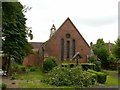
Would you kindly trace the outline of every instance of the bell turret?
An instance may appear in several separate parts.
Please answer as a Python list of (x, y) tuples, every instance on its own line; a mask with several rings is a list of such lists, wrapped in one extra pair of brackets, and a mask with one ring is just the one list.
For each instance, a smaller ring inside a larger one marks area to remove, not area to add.
[(51, 29), (50, 30), (50, 38), (53, 36), (56, 31), (55, 25), (53, 24)]

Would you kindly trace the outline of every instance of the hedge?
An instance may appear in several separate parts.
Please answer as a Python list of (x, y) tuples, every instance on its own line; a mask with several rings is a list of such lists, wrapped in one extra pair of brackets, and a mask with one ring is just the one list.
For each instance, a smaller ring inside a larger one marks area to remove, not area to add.
[(93, 73), (97, 75), (97, 82), (103, 84), (106, 82), (107, 76), (107, 75), (101, 72), (97, 72), (93, 70), (89, 70), (91, 69), (87, 70), (88, 72)]
[(85, 70), (88, 71), (86, 70), (90, 69), (94, 70), (95, 66), (95, 64), (91, 63), (81, 63), (81, 65), (84, 71)]
[(71, 67), (71, 68), (77, 65), (75, 64), (77, 63), (62, 63), (61, 66), (64, 67)]

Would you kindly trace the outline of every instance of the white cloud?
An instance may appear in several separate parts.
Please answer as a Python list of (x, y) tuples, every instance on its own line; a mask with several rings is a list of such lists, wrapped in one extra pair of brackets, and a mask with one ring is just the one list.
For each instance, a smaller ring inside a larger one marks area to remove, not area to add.
[(89, 43), (92, 41), (95, 43), (98, 38), (103, 38), (107, 43), (110, 39), (111, 42), (114, 42), (116, 39), (118, 35), (118, 26), (117, 22), (118, 8), (118, 1), (120, 0), (18, 0), (24, 5), (26, 5), (32, 7), (32, 10), (27, 12), (25, 15), (26, 15), (26, 18), (28, 18), (27, 22), (27, 26), (32, 27), (34, 38), (32, 41), (44, 42), (44, 41), (48, 40), (50, 32), (50, 29), (53, 23), (55, 24), (56, 28), (59, 28), (62, 23), (64, 22), (67, 17), (71, 17), (70, 18), (88, 43)]

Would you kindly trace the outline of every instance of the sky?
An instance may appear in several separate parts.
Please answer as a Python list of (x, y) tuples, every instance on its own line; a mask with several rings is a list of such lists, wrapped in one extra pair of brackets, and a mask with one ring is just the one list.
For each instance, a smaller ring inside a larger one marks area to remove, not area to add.
[(48, 40), (50, 35), (50, 30), (53, 24), (54, 24), (57, 29), (58, 29), (65, 20), (69, 17), (79, 31), (87, 42), (88, 44), (91, 42), (96, 43), (97, 39), (99, 38), (103, 38), (104, 41), (114, 43), (118, 36), (118, 3), (120, 0), (17, 0), (20, 1), (22, 5), (25, 5), (32, 8), (31, 10), (26, 12), (25, 15), (25, 16), (27, 19), (26, 24), (28, 27), (32, 27), (33, 36), (34, 36), (33, 40), (29, 40), (29, 42), (44, 42)]

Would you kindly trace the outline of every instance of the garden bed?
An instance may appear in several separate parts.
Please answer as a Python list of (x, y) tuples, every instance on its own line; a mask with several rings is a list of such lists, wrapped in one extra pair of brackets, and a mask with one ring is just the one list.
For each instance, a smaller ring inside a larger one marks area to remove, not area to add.
[[(44, 78), (45, 78), (45, 73), (43, 73), (41, 69), (38, 69), (38, 70), (31, 72), (26, 73), (18, 74), (18, 78), (15, 80), (10, 80), (10, 77), (3, 77), (3, 83), (7, 84), (7, 87), (10, 88), (75, 88), (72, 86), (61, 86), (49, 85), (40, 81)], [(106, 80), (105, 84), (97, 84), (94, 86), (93, 87), (97, 88), (97, 87), (101, 88), (99, 87), (117, 87), (118, 85), (118, 81), (116, 77), (114, 75), (110, 74), (109, 70), (107, 73), (109, 74), (107, 77), (107, 82)], [(113, 73), (117, 75), (116, 71), (110, 71)], [(13, 83), (14, 81), (14, 85)]]

